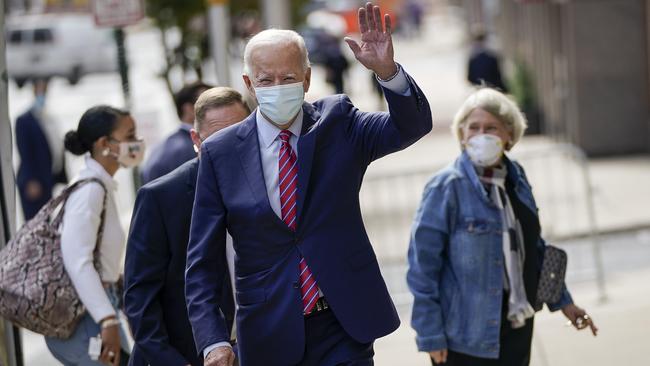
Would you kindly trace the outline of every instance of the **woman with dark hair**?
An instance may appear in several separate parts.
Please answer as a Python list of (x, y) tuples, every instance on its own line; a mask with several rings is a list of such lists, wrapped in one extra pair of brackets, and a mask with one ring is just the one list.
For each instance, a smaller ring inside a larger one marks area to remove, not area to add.
[[(127, 361), (125, 336), (121, 331), (118, 315), (119, 299), (114, 286), (118, 280), (125, 243), (125, 232), (121, 226), (114, 196), (118, 184), (112, 177), (120, 167), (133, 167), (141, 161), (144, 153), (144, 143), (136, 137), (135, 123), (129, 113), (109, 106), (95, 106), (86, 111), (82, 116), (76, 131), (69, 131), (65, 137), (65, 149), (77, 155), (85, 155), (85, 167), (75, 180), (94, 178), (100, 181), (85, 184), (71, 194), (67, 201), (62, 223), (61, 248), (65, 268), (87, 312), (72, 336), (68, 339), (46, 338), (47, 346), (55, 357), (65, 365), (125, 365)], [(90, 338), (100, 335), (102, 343), (99, 359), (94, 361), (89, 354)], [(104, 209), (103, 226), (101, 226)]]

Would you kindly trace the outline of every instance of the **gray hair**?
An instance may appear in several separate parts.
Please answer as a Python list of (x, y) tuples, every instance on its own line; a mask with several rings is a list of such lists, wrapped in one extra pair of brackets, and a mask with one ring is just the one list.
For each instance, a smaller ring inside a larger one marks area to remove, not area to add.
[(243, 100), (241, 94), (234, 89), (227, 87), (216, 87), (209, 89), (200, 94), (194, 106), (195, 118), (194, 127), (197, 131), (201, 131), (207, 111), (215, 108), (219, 108), (235, 104), (241, 104), (246, 111), (250, 113), (250, 109)]
[(302, 58), (303, 70), (306, 71), (310, 66), (308, 52), (303, 37), (296, 32), (291, 30), (268, 29), (258, 33), (249, 40), (244, 51), (244, 74), (249, 75), (252, 70), (251, 60), (250, 59), (252, 51), (258, 46), (262, 44), (271, 44), (279, 46), (282, 45), (293, 44), (298, 47)]
[(468, 117), (476, 109), (483, 109), (491, 114), (504, 124), (506, 128), (512, 135), (512, 142), (510, 148), (516, 144), (522, 137), (527, 127), (527, 123), (526, 119), (515, 102), (502, 93), (494, 89), (488, 88), (481, 88), (467, 98), (454, 117), (451, 127), (452, 132), (459, 142), (463, 140), (462, 132)]

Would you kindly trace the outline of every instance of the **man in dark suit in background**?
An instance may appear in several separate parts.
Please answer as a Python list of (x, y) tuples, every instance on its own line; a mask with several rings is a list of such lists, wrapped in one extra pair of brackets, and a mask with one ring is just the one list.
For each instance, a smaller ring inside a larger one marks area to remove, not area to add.
[(52, 191), (55, 184), (60, 183), (67, 183), (64, 160), (63, 136), (59, 134), (56, 124), (46, 113), (46, 96), (48, 81), (44, 79), (34, 79), (33, 84), (35, 100), (30, 109), (17, 118), (15, 127), (16, 131), (16, 143), (20, 158), (20, 163), (17, 175), (17, 184), (25, 220), (31, 219), (52, 196)]
[(372, 161), (411, 145), (432, 129), (432, 118), (428, 102), (416, 84), (394, 60), (390, 18), (385, 14), (385, 29), (379, 7), (369, 3), (359, 11), (361, 43), (346, 39), (357, 60), (375, 73), (384, 89), (390, 113), (371, 113), (359, 111), (346, 95), (337, 95), (304, 104), (304, 94), (309, 89), (311, 72), (304, 40), (294, 31), (269, 29), (252, 37), (244, 52), (244, 81), (260, 107), (245, 120), (210, 137), (202, 146), (187, 261), (186, 294), (189, 315), (198, 351), (206, 356), (205, 366), (231, 366), (234, 355), (228, 344), (229, 329), (222, 315), (220, 297), (225, 270), (222, 266), (227, 230), (233, 237), (235, 256), (238, 355), (243, 366), (331, 365), (364, 366), (373, 364), (373, 341), (398, 329), (399, 320), (362, 221), (359, 204), (359, 191), (366, 169)]
[[(125, 309), (134, 335), (135, 343), (130, 365), (145, 366), (203, 365), (201, 358), (197, 356), (185, 305), (184, 288), (184, 275), (186, 254), (197, 173), (198, 159), (194, 158), (172, 172), (143, 186), (138, 193), (132, 220), (126, 254), (125, 275)], [(221, 87), (210, 89), (201, 94), (196, 103), (196, 127), (191, 131), (193, 143), (197, 152), (203, 140), (213, 133), (244, 119), (251, 113), (236, 90)], [(234, 311), (229, 278), (224, 278), (224, 289), (222, 298), (226, 305), (223, 309), (228, 324), (232, 324)], [(218, 263), (225, 268), (226, 263)]]
[(145, 184), (172, 171), (187, 161), (195, 158), (190, 131), (195, 120), (194, 105), (201, 93), (211, 87), (200, 82), (197, 82), (184, 87), (174, 95), (174, 100), (178, 116), (181, 123), (177, 131), (172, 134), (161, 143), (155, 147), (142, 169), (142, 184)]
[(509, 92), (503, 81), (498, 57), (486, 47), (487, 33), (482, 28), (477, 26), (473, 31), (474, 42), (470, 57), (468, 64), (468, 70), (467, 79), (472, 85), (479, 86), (487, 86), (495, 88), (505, 93)]

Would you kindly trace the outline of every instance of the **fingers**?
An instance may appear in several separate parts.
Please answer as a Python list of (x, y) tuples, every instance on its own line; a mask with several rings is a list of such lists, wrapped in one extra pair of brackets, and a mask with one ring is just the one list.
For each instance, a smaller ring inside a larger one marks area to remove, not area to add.
[(361, 53), (361, 48), (357, 42), (352, 39), (348, 37), (345, 37), (344, 40), (348, 45), (352, 51), (355, 55), (356, 56), (360, 51)]
[(360, 8), (358, 11), (358, 19), (359, 27), (360, 31), (362, 34), (368, 32), (369, 28), (366, 10), (365, 8)]
[(375, 18), (375, 14), (374, 9), (372, 3), (368, 2), (365, 9), (367, 15), (368, 21), (369, 30), (372, 31), (376, 31), (377, 29), (377, 21)]
[(445, 349), (443, 350), (442, 351), (442, 362), (445, 363), (447, 362), (448, 351), (449, 350)]
[(392, 34), (392, 23), (391, 18), (389, 14), (385, 14), (384, 18), (385, 26), (385, 32), (389, 34)]
[(378, 32), (384, 32), (383, 26), (382, 23), (382, 18), (379, 6), (374, 6), (373, 11), (374, 11), (374, 15), (373, 18), (376, 24), (376, 28)]

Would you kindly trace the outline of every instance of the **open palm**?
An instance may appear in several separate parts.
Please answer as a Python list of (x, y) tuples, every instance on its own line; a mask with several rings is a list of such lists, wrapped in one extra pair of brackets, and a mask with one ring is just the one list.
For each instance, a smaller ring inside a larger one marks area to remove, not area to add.
[(358, 17), (359, 27), (361, 34), (361, 45), (349, 37), (345, 39), (354, 54), (356, 59), (360, 62), (367, 68), (373, 71), (382, 79), (386, 79), (393, 75), (397, 70), (394, 60), (394, 53), (392, 41), (391, 30), (392, 26), (390, 17), (387, 13), (384, 17), (385, 27), (382, 23), (382, 18), (379, 6), (374, 6), (369, 1), (364, 8), (360, 8), (358, 12)]

